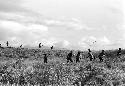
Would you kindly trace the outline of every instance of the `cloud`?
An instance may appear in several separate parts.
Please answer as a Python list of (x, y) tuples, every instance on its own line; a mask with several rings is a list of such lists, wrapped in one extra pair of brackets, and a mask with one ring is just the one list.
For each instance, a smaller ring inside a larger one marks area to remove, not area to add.
[(93, 36), (90, 36), (82, 38), (80, 42), (78, 42), (78, 45), (84, 49), (91, 48), (98, 49), (96, 50), (100, 49), (104, 49), (106, 47), (107, 49), (107, 46), (111, 45), (111, 42), (106, 36), (102, 37), (98, 37), (98, 38)]
[(88, 36), (90, 37), (83, 37), (79, 43), (78, 41), (78, 45), (81, 47), (87, 49), (85, 48), (89, 48), (94, 45), (94, 44), (97, 39), (93, 36)]
[(49, 26), (58, 27), (63, 27), (68, 29), (69, 30), (91, 30), (96, 29), (88, 26), (86, 25), (88, 24), (83, 24), (82, 21), (79, 20), (75, 18), (73, 18), (69, 20), (63, 19), (62, 21), (61, 19), (59, 20), (49, 19), (51, 20), (47, 20), (43, 21)]
[[(0, 41), (4, 41), (9, 40), (13, 46), (17, 46), (21, 44), (22, 43), (28, 45), (34, 46), (38, 45), (39, 42), (42, 42), (44, 45), (51, 46), (53, 45), (59, 47), (64, 47), (68, 48), (73, 47), (71, 43), (69, 41), (68, 37), (72, 36), (73, 32), (78, 31), (80, 32), (81, 30), (85, 31), (85, 30), (89, 31), (93, 30), (97, 30), (97, 28), (90, 27), (93, 26), (95, 26), (90, 24), (90, 26), (86, 23), (84, 23), (79, 19), (75, 18), (67, 19), (68, 18), (60, 19), (56, 19), (48, 18), (31, 10), (27, 10), (29, 9), (23, 7), (22, 5), (24, 2), (24, 0), (0, 0)], [(114, 43), (112, 43), (106, 36), (102, 37), (97, 37), (92, 36), (88, 37), (84, 37), (79, 43), (80, 47), (87, 48), (91, 46), (97, 47), (97, 48), (105, 46), (112, 46), (116, 44)], [(101, 22), (105, 24), (105, 20), (104, 22), (102, 20), (103, 17), (105, 19), (107, 24), (111, 24), (109, 20), (108, 20), (109, 22), (108, 23), (106, 18), (113, 18), (114, 20), (112, 21), (116, 22), (117, 19), (115, 19), (117, 17), (111, 17), (106, 14), (107, 17), (105, 17), (99, 16), (99, 22), (93, 19), (93, 21), (98, 23)], [(119, 10), (120, 8), (121, 7), (117, 7), (117, 5), (107, 8), (112, 11), (111, 12), (115, 13), (122, 12)], [(125, 41), (122, 41), (118, 43), (120, 44), (124, 44)], [(86, 16), (87, 21), (90, 21), (89, 16), (88, 17)], [(63, 39), (56, 38), (55, 36), (62, 37)], [(58, 28), (60, 31), (61, 33), (62, 34), (60, 34), (56, 28)], [(122, 40), (124, 40), (125, 39), (124, 35)], [(77, 46), (76, 44), (74, 48), (78, 47)], [(53, 30), (49, 30), (53, 28), (55, 29)], [(72, 30), (72, 32), (70, 31), (66, 31), (68, 30)], [(97, 42), (93, 44), (94, 41), (96, 41)], [(49, 33), (52, 31), (54, 33)], [(56, 34), (54, 37), (52, 36), (55, 34)], [(105, 13), (108, 11), (104, 11)], [(96, 27), (96, 23), (92, 23), (95, 24)], [(64, 30), (60, 30), (61, 29), (65, 29)], [(106, 26), (106, 24), (103, 25)], [(64, 31), (65, 34), (63, 34)], [(85, 35), (87, 35), (86, 32)], [(100, 11), (99, 14), (101, 13)], [(96, 18), (95, 16), (93, 17)], [(124, 29), (123, 31), (125, 32)], [(109, 19), (111, 20), (113, 19)], [(92, 33), (91, 31), (90, 33)], [(77, 36), (76, 38), (78, 38)], [(97, 16), (99, 15), (96, 15)], [(57, 32), (59, 33), (56, 33)], [(81, 37), (81, 34), (80, 35)]]
[(85, 44), (89, 46), (91, 46), (97, 39), (93, 36), (88, 36), (90, 37), (86, 37), (82, 38), (82, 39), (80, 43), (84, 45)]
[(42, 23), (42, 20), (43, 18), (48, 19), (46, 17), (41, 15), (42, 14), (35, 12), (37, 11), (33, 11), (32, 9), (27, 8), (24, 6), (22, 5), (26, 2), (23, 0), (0, 0), (0, 21), (1, 19), (4, 20), (11, 20), (24, 23)]
[(115, 49), (121, 47), (121, 48), (125, 48), (125, 27), (124, 23), (122, 24), (117, 25), (117, 26), (116, 30), (115, 28), (116, 32), (113, 36), (115, 37), (115, 39), (109, 42), (109, 40), (107, 40), (104, 36), (103, 41), (107, 42), (105, 43), (109, 45), (106, 45), (110, 47), (110, 48)]
[(109, 3), (111, 5), (107, 6), (107, 10), (108, 8), (112, 13), (117, 14), (123, 14), (122, 10), (122, 6), (125, 6), (121, 3), (123, 3), (123, 0), (110, 0)]
[(4, 41), (9, 40), (9, 41), (14, 43), (17, 44), (17, 41), (19, 45), (19, 42), (25, 44), (30, 44), (36, 41), (37, 40), (44, 38), (48, 33), (48, 27), (46, 25), (42, 24), (41, 18), (43, 17), (39, 14), (31, 10), (26, 9), (22, 6), (22, 2), (23, 3), (25, 2), (22, 0), (0, 0), (0, 41)]
[(47, 37), (48, 31), (48, 27), (44, 25), (38, 24), (29, 24), (25, 25), (14, 21), (9, 21), (5, 20), (7, 21), (3, 20), (5, 21), (0, 21), (0, 40), (4, 40), (3, 41), (7, 40), (12, 41), (16, 41), (16, 40), (21, 42), (22, 43), (31, 44), (35, 42), (37, 40), (39, 40), (45, 37), (46, 35)]
[[(56, 20), (52, 20), (45, 17), (40, 14), (37, 13), (30, 10), (25, 9), (21, 6), (20, 2), (22, 2), (22, 0), (19, 1), (15, 0), (11, 0), (13, 1), (6, 0), (4, 1), (0, 0), (0, 42), (4, 44), (3, 42), (8, 40), (11, 44), (13, 46), (20, 46), (18, 45), (22, 44), (30, 46), (34, 46), (38, 45), (39, 42), (43, 42), (41, 43), (47, 46), (51, 46), (55, 44), (56, 42), (59, 46), (61, 42), (61, 46), (63, 47), (68, 46), (69, 42), (65, 40), (64, 41), (60, 41), (53, 37), (49, 37), (48, 35), (49, 31), (49, 25), (53, 23), (53, 21), (54, 21), (54, 26), (55, 24), (59, 25), (60, 24)], [(62, 24), (62, 22), (60, 22), (61, 26)]]
[(60, 48), (69, 48), (70, 46), (70, 42), (66, 40), (62, 40), (57, 42), (53, 45)]
[(21, 6), (22, 0), (0, 0), (0, 11), (5, 12), (13, 12), (24, 11), (25, 9)]
[(41, 40), (42, 44), (46, 46), (54, 46), (54, 44), (58, 42), (58, 39), (57, 39), (53, 37), (49, 37), (51, 38), (43, 39)]
[[(115, 45), (119, 46), (117, 45), (119, 45), (124, 48), (125, 48), (125, 23), (124, 21), (122, 25), (118, 25), (117, 31), (118, 30), (120, 32), (118, 32), (121, 36), (120, 35), (119, 39), (115, 40), (114, 46)], [(116, 33), (116, 35), (117, 35), (117, 34)]]
[(51, 38), (43, 39), (39, 40), (39, 42), (37, 42), (37, 44), (41, 42), (44, 46), (50, 46), (48, 47), (53, 46), (59, 48), (69, 48), (70, 46), (71, 45), (69, 41), (65, 40), (61, 40), (54, 37), (49, 37)]
[(111, 41), (105, 36), (99, 39), (100, 45), (110, 45), (111, 43)]
[[(71, 49), (71, 43), (69, 41), (65, 40), (60, 40), (54, 37), (49, 37), (51, 38), (42, 38), (39, 40), (34, 41), (34, 43), (32, 42), (33, 43), (28, 45), (28, 44), (25, 45), (30, 47), (34, 46), (35, 47), (36, 46), (37, 47), (40, 42), (41, 44), (45, 46), (42, 48), (47, 47), (45, 48), (53, 46), (56, 48), (64, 48)], [(16, 40), (15, 39), (15, 41), (16, 41)], [(75, 48), (74, 47), (74, 49), (75, 49)]]

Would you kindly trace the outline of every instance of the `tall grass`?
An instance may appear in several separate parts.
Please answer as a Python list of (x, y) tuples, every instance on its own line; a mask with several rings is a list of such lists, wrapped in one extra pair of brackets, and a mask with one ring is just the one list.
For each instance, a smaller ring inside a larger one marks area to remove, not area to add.
[[(1, 54), (0, 61), (1, 59), (0, 68), (0, 85), (3, 86), (28, 86), (76, 86), (74, 85), (81, 86), (120, 86), (123, 84), (125, 84), (125, 72), (124, 56), (120, 56), (122, 57), (119, 62), (117, 61), (113, 61), (117, 57), (112, 57), (112, 55), (116, 54), (114, 52), (114, 51), (107, 52), (107, 56), (111, 56), (110, 58), (108, 57), (106, 57), (104, 62), (101, 63), (97, 61), (93, 61), (91, 62), (86, 58), (83, 56), (80, 63), (66, 63), (66, 56), (69, 51), (61, 50), (41, 50), (43, 51), (36, 49), (27, 49), (7, 48), (3, 48), (5, 49), (1, 49)], [(48, 63), (46, 64), (43, 63), (43, 53), (48, 53), (49, 55), (48, 59)], [(99, 52), (95, 52), (94, 54), (97, 58), (98, 53)], [(82, 53), (85, 54), (86, 56), (86, 53)], [(75, 50), (74, 53), (76, 53)], [(72, 58), (75, 59), (75, 58), (76, 57)]]

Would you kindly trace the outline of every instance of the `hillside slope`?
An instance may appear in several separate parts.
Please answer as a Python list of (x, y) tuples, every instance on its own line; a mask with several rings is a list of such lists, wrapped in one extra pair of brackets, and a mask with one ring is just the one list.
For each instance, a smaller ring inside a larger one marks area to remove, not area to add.
[[(5, 48), (0, 48), (0, 85), (3, 86), (19, 85), (32, 86), (32, 85), (39, 86), (76, 86), (74, 85), (81, 86), (123, 86), (123, 83), (125, 86), (125, 60), (124, 51), (122, 51), (123, 54), (120, 59), (116, 57), (116, 51), (106, 51), (108, 57), (106, 57), (104, 62), (101, 63), (99, 62), (97, 57), (95, 58), (97, 59), (93, 61), (89, 61), (89, 58), (86, 58), (87, 52), (82, 52), (83, 55), (82, 58), (79, 63), (75, 63), (75, 55), (73, 58), (74, 63), (67, 63), (66, 59), (67, 53), (68, 55), (69, 50), (58, 50), (42, 49), (38, 49), (18, 48), (9, 48), (3, 47)], [(44, 53), (48, 54), (48, 62), (47, 64), (43, 63), (43, 55)], [(97, 51), (92, 53), (96, 56), (98, 55), (100, 51)], [(76, 52), (78, 51), (73, 51), (74, 54), (78, 53)]]

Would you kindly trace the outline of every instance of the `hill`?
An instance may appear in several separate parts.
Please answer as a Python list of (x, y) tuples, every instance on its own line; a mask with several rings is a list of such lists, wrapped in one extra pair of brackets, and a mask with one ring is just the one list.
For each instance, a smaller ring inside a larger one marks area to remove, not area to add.
[[(100, 52), (101, 51), (93, 51), (93, 53), (96, 58), (94, 61), (90, 61), (89, 58), (86, 58), (87, 54), (87, 51), (83, 51), (81, 59), (79, 63), (75, 63), (75, 55), (74, 55), (73, 59), (73, 63), (67, 63), (66, 58), (67, 55), (70, 50), (60, 50), (54, 49), (55, 50), (46, 49), (22, 48), (18, 48), (10, 47), (12, 48), (3, 47), (5, 48), (0, 48), (0, 85), (3, 86), (9, 86), (13, 85), (15, 86), (19, 85), (26, 86), (33, 86), (31, 85), (40, 86), (76, 86), (74, 85), (81, 86), (121, 86), (125, 85), (125, 58), (124, 54), (125, 52), (123, 49), (122, 54), (122, 55), (119, 59), (116, 55), (117, 50), (107, 50), (106, 52), (106, 56), (103, 62), (100, 63), (97, 57)], [(48, 54), (48, 62), (47, 64), (43, 62), (44, 53)], [(76, 54), (78, 52), (74, 50), (73, 53)]]

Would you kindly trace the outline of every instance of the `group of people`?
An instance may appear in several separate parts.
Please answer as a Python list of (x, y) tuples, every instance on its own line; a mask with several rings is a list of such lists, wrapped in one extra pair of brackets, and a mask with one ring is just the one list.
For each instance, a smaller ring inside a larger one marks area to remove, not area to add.
[[(72, 57), (73, 57), (73, 53), (74, 52), (70, 51), (67, 56), (67, 64), (69, 61), (73, 62)], [(79, 62), (80, 62), (80, 56), (81, 54), (79, 50), (76, 56), (76, 63)], [(47, 54), (43, 54), (44, 56), (44, 63), (47, 63), (47, 56), (48, 58)]]
[[(99, 53), (98, 57), (101, 63), (102, 61), (103, 63), (104, 58), (106, 55), (104, 50), (102, 50), (100, 54)], [(94, 55), (93, 55), (91, 50), (89, 48), (88, 50), (88, 54), (87, 58), (89, 58), (91, 62), (92, 61), (95, 59)], [(70, 62), (73, 62), (72, 58), (73, 54), (71, 50), (70, 52), (67, 56), (67, 64), (70, 60)], [(79, 50), (76, 56), (76, 63), (79, 62), (80, 62), (80, 54), (81, 52)], [(121, 52), (121, 48), (119, 48), (119, 50), (117, 52), (117, 56), (120, 57), (122, 53)]]
[[(99, 53), (98, 57), (101, 63), (102, 61), (103, 63), (104, 58), (106, 55), (104, 50), (102, 50), (100, 54)], [(66, 60), (67, 58), (67, 64), (69, 62), (73, 62), (72, 58), (73, 56), (73, 51), (70, 51), (68, 54)], [(88, 50), (88, 54), (87, 58), (89, 58), (91, 62), (92, 61), (95, 59), (94, 55), (93, 55), (91, 50), (89, 48)], [(81, 52), (79, 50), (76, 56), (75, 55), (76, 59), (76, 63), (80, 62), (80, 58)], [(119, 50), (117, 52), (117, 56), (120, 57), (122, 53), (121, 52), (121, 48), (119, 48)], [(47, 54), (44, 54), (44, 63), (47, 63)]]
[[(7, 40), (6, 44), (8, 48), (9, 46), (9, 42)], [(0, 46), (1, 47), (2, 47), (1, 43)]]
[[(104, 50), (102, 50), (100, 54), (99, 53), (98, 57), (101, 63), (102, 61), (103, 63), (104, 58), (106, 55)], [(70, 51), (68, 54), (66, 60), (67, 58), (67, 64), (69, 62), (73, 62), (72, 58), (74, 55), (73, 56), (73, 51)], [(95, 59), (95, 58), (91, 50), (89, 48), (88, 50), (88, 54), (87, 58), (91, 59), (89, 60), (92, 61)], [(76, 59), (76, 63), (79, 62), (80, 62), (80, 57), (81, 53), (79, 50), (76, 56), (75, 55)], [(43, 54), (44, 56), (44, 63), (47, 63), (47, 56), (48, 58), (47, 54)], [(121, 55), (121, 48), (119, 48), (119, 50), (117, 52), (117, 56), (120, 57)], [(9, 46), (9, 42), (7, 40), (6, 44), (8, 48)], [(41, 48), (41, 43), (39, 43), (39, 48)], [(20, 49), (22, 46), (23, 45), (20, 45)], [(53, 47), (53, 45), (51, 48), (52, 51)], [(0, 43), (0, 47), (3, 47), (1, 45)], [(43, 45), (42, 44), (42, 46), (43, 46)]]
[[(7, 48), (8, 47), (10, 47), (9, 44), (8, 40), (6, 43)], [(22, 48), (23, 45), (22, 44), (18, 47)], [(0, 49), (2, 47), (1, 43), (0, 45)]]
[[(6, 43), (7, 48), (8, 47), (10, 47), (9, 44), (8, 40)], [(44, 45), (40, 45), (43, 43), (39, 43), (39, 48), (40, 48)], [(24, 46), (22, 44), (18, 47), (22, 48)], [(52, 50), (54, 47), (55, 46), (51, 46), (50, 49)], [(0, 46), (1, 47), (2, 47), (1, 43)]]
[[(39, 48), (41, 48), (43, 45), (42, 46), (40, 42), (39, 44)], [(50, 49), (52, 50), (54, 47), (55, 46), (51, 46)]]

